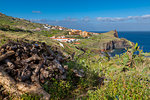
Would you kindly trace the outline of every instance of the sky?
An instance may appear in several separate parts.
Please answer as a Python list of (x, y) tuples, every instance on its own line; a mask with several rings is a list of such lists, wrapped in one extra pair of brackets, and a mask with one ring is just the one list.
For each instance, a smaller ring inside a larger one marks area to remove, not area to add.
[(116, 29), (119, 31), (150, 31), (150, 0), (0, 0), (0, 12), (10, 16), (27, 19), (32, 21), (35, 22), (42, 23), (46, 23), (52, 25), (57, 25), (75, 29), (79, 29), (89, 31), (108, 31)]

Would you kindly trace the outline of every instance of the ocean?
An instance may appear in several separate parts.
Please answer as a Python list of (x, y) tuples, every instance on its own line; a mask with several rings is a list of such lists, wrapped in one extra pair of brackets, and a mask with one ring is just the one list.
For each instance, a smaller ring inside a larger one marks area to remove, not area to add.
[(125, 38), (135, 43), (138, 43), (140, 47), (140, 49), (141, 49), (145, 52), (150, 52), (150, 32), (145, 31), (141, 32), (143, 31), (139, 32), (134, 31), (132, 32), (118, 32), (119, 38)]
[[(140, 49), (141, 49), (145, 52), (150, 52), (150, 31), (120, 31), (118, 32), (119, 38), (125, 38), (133, 42), (134, 43), (138, 43), (139, 47), (140, 45)], [(124, 52), (126, 50), (120, 49), (116, 49), (118, 50), (113, 50), (115, 51), (110, 54), (113, 56), (116, 54), (120, 54)], [(100, 32), (98, 32), (97, 30), (97, 33), (104, 33), (99, 31)]]

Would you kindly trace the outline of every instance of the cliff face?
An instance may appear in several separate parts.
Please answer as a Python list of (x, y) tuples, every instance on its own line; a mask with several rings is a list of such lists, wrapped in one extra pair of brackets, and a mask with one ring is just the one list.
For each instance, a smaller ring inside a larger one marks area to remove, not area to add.
[(81, 40), (80, 43), (81, 44), (80, 47), (85, 48), (87, 48), (92, 51), (97, 51), (95, 52), (100, 51), (102, 51), (111, 50), (119, 48), (124, 48), (131, 47), (132, 45), (132, 43), (126, 39), (120, 38), (118, 37), (118, 33), (115, 29), (115, 31), (110, 31), (106, 33), (101, 33), (98, 35), (94, 35), (92, 36), (88, 39)]
[(119, 38), (117, 30), (115, 30), (114, 33), (114, 37)]
[[(128, 40), (124, 39), (115, 39), (117, 40), (113, 40), (102, 44), (97, 45), (98, 48), (96, 49), (91, 49), (91, 50), (92, 52), (98, 54), (96, 53), (100, 53), (106, 51), (117, 49), (121, 49), (125, 48), (132, 47), (129, 42)], [(85, 51), (91, 48), (85, 47), (87, 48), (81, 48), (84, 49)]]
[(102, 49), (102, 51), (109, 50), (111, 50), (119, 48), (125, 48), (130, 47), (134, 44), (132, 43), (131, 45), (130, 41), (129, 41), (126, 39), (120, 38), (122, 39), (119, 38), (117, 30), (113, 31), (111, 31), (106, 33), (102, 33), (102, 34), (107, 36), (108, 39), (109, 37), (109, 41), (105, 42), (102, 43), (102, 46), (100, 46)]
[(130, 42), (124, 39), (119, 39), (121, 40), (114, 40), (107, 43), (104, 43), (103, 45), (103, 49), (106, 50), (111, 50), (119, 48), (125, 48), (130, 47), (132, 46), (128, 43)]

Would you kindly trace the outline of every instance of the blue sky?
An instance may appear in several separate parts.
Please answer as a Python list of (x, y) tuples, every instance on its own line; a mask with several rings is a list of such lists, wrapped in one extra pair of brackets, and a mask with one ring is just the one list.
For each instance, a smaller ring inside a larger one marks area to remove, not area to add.
[(46, 23), (54, 25), (58, 25), (70, 28), (72, 28), (90, 31), (107, 31), (111, 30), (116, 29), (120, 31), (150, 31), (150, 0), (0, 0), (0, 12), (10, 16), (28, 19), (33, 21), (35, 22)]

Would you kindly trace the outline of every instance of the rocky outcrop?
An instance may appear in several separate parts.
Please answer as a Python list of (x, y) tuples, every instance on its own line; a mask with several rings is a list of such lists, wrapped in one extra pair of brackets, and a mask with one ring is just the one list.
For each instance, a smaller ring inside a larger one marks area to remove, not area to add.
[(88, 50), (92, 50), (90, 51), (96, 54), (101, 54), (101, 52), (103, 52), (116, 49), (121, 49), (125, 48), (132, 47), (132, 45), (133, 45), (135, 44), (131, 42), (132, 44), (131, 46), (130, 42), (130, 41), (127, 40), (122, 38), (123, 39), (117, 39), (104, 43), (100, 43), (96, 46), (99, 47), (95, 49), (93, 48), (94, 49), (80, 47), (80, 49), (77, 49), (85, 52), (81, 55), (85, 55), (83, 54)]
[(119, 38), (117, 30), (113, 31), (115, 32), (114, 35), (114, 37)]
[[(50, 88), (51, 84), (48, 84), (48, 83), (53, 82), (53, 78), (54, 79), (58, 81), (64, 80), (65, 82), (68, 76), (68, 72), (72, 72), (71, 77), (74, 78), (79, 79), (77, 78), (82, 78), (85, 76), (83, 70), (75, 69), (76, 68), (71, 69), (64, 65), (63, 63), (71, 59), (64, 57), (67, 55), (63, 55), (64, 53), (55, 48), (51, 49), (52, 46), (48, 46), (47, 44), (43, 42), (43, 43), (37, 41), (33, 41), (31, 42), (28, 40), (21, 41), (17, 40), (17, 42), (15, 41), (11, 41), (11, 40), (7, 43), (0, 47), (0, 89), (1, 90), (3, 86), (3, 90), (9, 93), (10, 97), (13, 95), (17, 98), (12, 100), (19, 100), (18, 98), (22, 96), (23, 94), (42, 95), (41, 99), (39, 100), (49, 100), (50, 98), (50, 93), (47, 92), (49, 91), (44, 90), (43, 86), (44, 86), (46, 82), (48, 87)], [(0, 99), (4, 97), (5, 97), (5, 93), (0, 92)]]
[(103, 44), (103, 50), (111, 50), (119, 48), (124, 48), (131, 47), (131, 45), (130, 45), (128, 40), (124, 39), (120, 39), (118, 40), (114, 40)]

